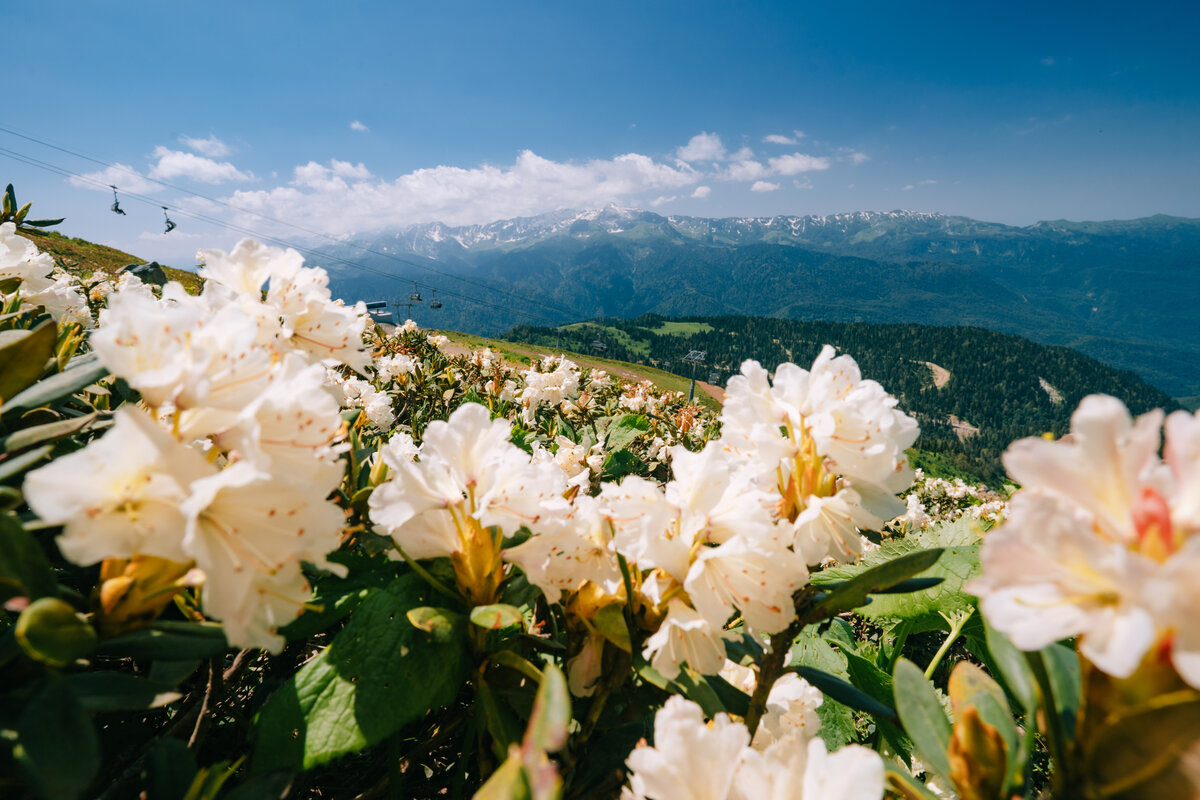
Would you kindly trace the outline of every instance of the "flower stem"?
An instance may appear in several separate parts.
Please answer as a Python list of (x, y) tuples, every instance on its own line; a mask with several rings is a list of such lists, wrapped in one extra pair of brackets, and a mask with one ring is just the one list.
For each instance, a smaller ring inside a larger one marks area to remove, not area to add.
[(404, 550), (397, 544), (396, 549), (408, 566), (428, 583), (431, 587), (450, 598), (457, 601), (461, 600), (458, 594), (452, 591), (439, 581), (423, 567), (406, 554)]
[(974, 607), (966, 613), (958, 615), (951, 623), (951, 628), (941, 646), (927, 667), (924, 674), (926, 679), (930, 679), (943, 658), (953, 644), (959, 637), (966, 623), (974, 613)]

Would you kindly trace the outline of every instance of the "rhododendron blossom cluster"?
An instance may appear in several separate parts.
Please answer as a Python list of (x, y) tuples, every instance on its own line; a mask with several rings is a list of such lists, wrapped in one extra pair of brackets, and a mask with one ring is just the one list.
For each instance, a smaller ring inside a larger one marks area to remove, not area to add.
[(104, 308), (90, 343), (110, 372), (140, 392), (143, 404), (120, 407), (110, 430), (83, 449), (29, 474), (23, 490), (30, 506), (45, 521), (65, 525), (59, 549), (78, 564), (146, 555), (193, 563), (203, 577), (202, 604), (206, 614), (222, 621), (231, 644), (278, 650), (284, 642), (277, 629), (301, 612), (311, 593), (301, 563), (333, 568), (324, 558), (340, 544), (342, 509), (326, 499), (342, 480), (339, 403), (326, 386), (326, 368), (339, 363), (361, 370), (370, 361), (361, 338), (368, 320), (363, 309), (347, 307), (332, 299), (324, 270), (303, 267), (299, 254), (244, 240), (230, 253), (201, 251), (206, 286), (201, 296), (188, 295), (179, 283), (167, 283), (159, 296), (135, 278), (125, 277)]

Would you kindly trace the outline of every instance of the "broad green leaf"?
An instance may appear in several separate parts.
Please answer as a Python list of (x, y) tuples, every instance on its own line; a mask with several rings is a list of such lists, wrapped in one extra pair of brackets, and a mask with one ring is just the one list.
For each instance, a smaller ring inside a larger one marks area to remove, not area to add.
[(592, 622), (604, 637), (608, 641), (625, 652), (630, 653), (632, 647), (630, 635), (622, 606), (618, 604), (611, 604), (601, 608), (594, 616)]
[[(894, 700), (893, 684), (892, 677), (877, 667), (873, 662), (854, 652), (846, 652), (848, 667), (852, 684), (883, 705), (889, 707)], [(895, 724), (898, 720), (893, 711), (891, 718), (877, 716), (876, 722), (881, 733), (893, 751), (903, 759), (906, 763), (910, 762), (912, 745), (905, 733)]]
[(15, 635), (22, 648), (30, 657), (54, 667), (62, 667), (89, 654), (96, 648), (97, 638), (95, 631), (85, 618), (68, 603), (55, 597), (43, 597), (34, 601), (21, 612), (15, 628)]
[(6, 600), (12, 596), (21, 595), (34, 599), (57, 595), (57, 584), (50, 563), (33, 535), (26, 531), (17, 517), (11, 514), (0, 514), (0, 600)]
[(149, 680), (126, 673), (103, 671), (99, 672), (82, 672), (67, 676), (66, 682), (87, 711), (96, 712), (151, 709), (167, 705), (183, 696), (174, 690), (174, 686)]
[(1006, 635), (987, 625), (985, 621), (986, 644), (995, 667), (1008, 689), (1026, 711), (1036, 709), (1038, 701), (1037, 697), (1036, 680), (1023, 653), (1017, 649)]
[(568, 726), (571, 719), (570, 698), (566, 679), (561, 669), (549, 661), (542, 670), (543, 677), (536, 696), (532, 713), (529, 719), (524, 742), (527, 749), (531, 747), (546, 752), (556, 752), (566, 745)]
[(885, 784), (889, 792), (905, 800), (939, 800), (939, 796), (930, 791), (920, 780), (914, 777), (903, 768), (885, 761)]
[(514, 744), (505, 760), (472, 797), (472, 800), (529, 800), (532, 795), (522, 764), (521, 752)]
[(601, 481), (617, 481), (626, 476), (644, 471), (646, 465), (641, 459), (628, 450), (618, 450), (609, 454), (604, 463), (601, 472)]
[(304, 665), (292, 679), (269, 699), (258, 717), (258, 740), (252, 765), (258, 774), (275, 768), (308, 769), (346, 754), (357, 752), (374, 744), (435, 708), (449, 704), (456, 696), (466, 676), (466, 653), (463, 638), (444, 643), (404, 622), (408, 611), (422, 605), (424, 585), (418, 576), (406, 574), (386, 588), (372, 591), (325, 650)]
[(822, 692), (849, 707), (884, 720), (897, 720), (896, 711), (889, 706), (875, 699), (845, 680), (813, 668), (805, 667), (794, 667), (792, 670)]
[(44, 445), (44, 446), (25, 452), (17, 456), (0, 460), (0, 480), (6, 480), (18, 475), (31, 468), (43, 459), (50, 455), (53, 450), (53, 445)]
[(1029, 653), (1026, 657), (1037, 657), (1044, 666), (1057, 713), (1065, 734), (1070, 739), (1074, 738), (1076, 727), (1076, 721), (1082, 698), (1082, 680), (1078, 654), (1074, 650), (1060, 644), (1054, 644), (1036, 653)]
[[(926, 570), (937, 562), (943, 551), (939, 548), (907, 553), (867, 567), (830, 590), (819, 602), (814, 612), (822, 617), (829, 617), (864, 606), (872, 593), (888, 589)], [(814, 577), (814, 583), (820, 585)]]
[(477, 606), (471, 609), (469, 617), (472, 624), (485, 629), (496, 630), (517, 626), (524, 626), (524, 618), (520, 610), (513, 606), (505, 604), (492, 604), (483, 606)]
[(463, 615), (443, 608), (426, 606), (422, 606), (407, 610), (406, 616), (410, 623), (418, 629), (428, 634), (438, 643), (447, 643), (455, 640), (462, 635), (464, 620)]
[(17, 734), (25, 763), (32, 773), (43, 797), (54, 800), (73, 800), (82, 796), (91, 782), (101, 763), (100, 744), (94, 728), (83, 707), (60, 679), (52, 679), (24, 705), (17, 727)]
[(704, 712), (706, 716), (711, 717), (718, 713), (727, 713), (731, 711), (714, 688), (708, 681), (706, 677), (687, 668), (683, 668), (673, 682), (673, 691), (681, 693), (690, 700), (698, 704)]
[(924, 675), (922, 670), (907, 659), (901, 658), (897, 663), (893, 676), (894, 697), (898, 714), (905, 731), (913, 743), (914, 751), (934, 771), (945, 778), (951, 773), (947, 754), (951, 733), (951, 724), (938, 698), (933, 685)]
[(6, 398), (0, 410), (0, 414), (18, 413), (50, 404), (72, 395), (108, 375), (108, 370), (97, 360), (84, 357), (72, 362), (66, 370), (36, 383), (10, 399)]
[(846, 656), (834, 648), (817, 633), (816, 626), (808, 626), (794, 639), (790, 652), (789, 666), (801, 666), (813, 668), (847, 679), (849, 675)]
[(45, 321), (32, 330), (14, 330), (0, 331), (0, 402), (5, 403), (35, 382), (42, 375), (48, 361), (54, 357), (57, 343), (57, 329), (53, 321)]
[(151, 660), (184, 660), (210, 658), (230, 649), (222, 626), (214, 623), (173, 622), (159, 621), (146, 628), (139, 629), (101, 642), (97, 649), (98, 653), (110, 656)]
[(1004, 784), (1009, 785), (1024, 765), (1017, 762), (1020, 745), (1020, 738), (1011, 714), (1007, 697), (1001, 687), (979, 667), (968, 661), (960, 661), (953, 669), (948, 684), (948, 692), (956, 719), (961, 717), (966, 707), (974, 707), (983, 723), (995, 729), (1003, 741), (1007, 758), (1007, 771)]
[(858, 734), (853, 713), (850, 708), (832, 698), (826, 697), (817, 709), (817, 714), (821, 722), (820, 735), (827, 748), (831, 752), (851, 743), (856, 743), (858, 739)]
[(168, 738), (160, 738), (151, 749), (147, 766), (147, 798), (162, 798), (166, 800), (184, 800), (196, 776), (197, 770), (195, 762), (187, 747), (186, 743), (178, 739)]
[[(979, 551), (980, 533), (970, 520), (960, 521), (913, 533), (903, 538), (890, 541), (864, 556), (860, 564), (834, 567), (813, 575), (813, 582), (818, 585), (834, 580), (850, 579), (860, 575), (866, 570), (898, 557), (932, 548), (940, 548), (944, 551), (938, 561), (913, 579), (917, 581), (942, 579), (933, 586), (911, 586), (913, 590), (900, 594), (886, 592), (873, 594), (871, 604), (858, 610), (861, 615), (885, 625), (909, 622), (909, 634), (932, 630), (949, 630), (943, 615), (952, 616), (975, 607), (976, 599), (963, 591), (963, 584), (979, 572)], [(904, 588), (906, 581), (891, 588), (897, 591)]]
[(605, 449), (610, 453), (626, 449), (639, 436), (650, 431), (651, 427), (649, 420), (645, 415), (635, 414), (625, 414), (614, 418), (613, 417), (606, 430)]
[(0, 452), (10, 453), (55, 440), (83, 430), (96, 420), (98, 414), (92, 413), (80, 417), (70, 418), (22, 429), (0, 439)]

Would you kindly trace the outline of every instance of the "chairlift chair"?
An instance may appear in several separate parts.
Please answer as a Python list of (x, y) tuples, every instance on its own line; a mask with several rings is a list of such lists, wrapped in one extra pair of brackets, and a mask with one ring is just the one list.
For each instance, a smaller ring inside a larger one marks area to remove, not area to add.
[(167, 213), (167, 206), (161, 206), (164, 213), (165, 226), (164, 235), (169, 233), (177, 227), (176, 223), (170, 219)]
[(719, 383), (721, 377), (719, 372), (714, 371), (709, 373), (708, 380), (709, 383), (714, 385)]
[(114, 185), (109, 185), (113, 192), (114, 200), (110, 208), (112, 212), (121, 215), (126, 215), (126, 212), (120, 207), (117, 192), (117, 187)]
[(438, 309), (442, 308), (442, 302), (436, 298), (436, 290), (433, 290), (433, 296), (430, 303), (430, 309)]
[(591, 344), (591, 349), (598, 352), (602, 352), (607, 350), (606, 344), (599, 339), (595, 339)]
[(412, 292), (409, 297), (409, 300), (415, 303), (418, 302), (422, 302), (423, 299), (418, 289), (417, 283), (414, 280), (414, 287)]

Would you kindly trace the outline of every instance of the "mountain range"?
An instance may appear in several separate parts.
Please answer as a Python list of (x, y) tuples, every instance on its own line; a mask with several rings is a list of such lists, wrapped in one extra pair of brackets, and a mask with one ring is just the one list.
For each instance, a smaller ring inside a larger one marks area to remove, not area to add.
[[(1113, 366), (1133, 371), (1176, 398), (1200, 396), (1200, 220), (1159, 215), (1138, 220), (1094, 222), (1048, 221), (1020, 227), (922, 211), (860, 212), (821, 216), (699, 218), (609, 206), (599, 210), (565, 211), (460, 228), (429, 222), (346, 244), (333, 253), (342, 263), (328, 263), (336, 293), (348, 300), (401, 299), (400, 310), (421, 324), (493, 335), (520, 323), (559, 324), (604, 316), (749, 314), (797, 319), (971, 325), (1025, 336), (1037, 342), (1070, 346)], [(423, 304), (404, 308), (416, 280)], [(434, 287), (443, 306), (435, 311), (428, 306)]]

